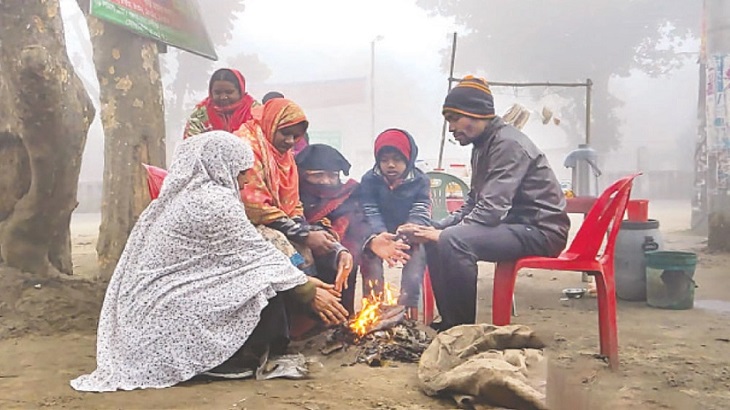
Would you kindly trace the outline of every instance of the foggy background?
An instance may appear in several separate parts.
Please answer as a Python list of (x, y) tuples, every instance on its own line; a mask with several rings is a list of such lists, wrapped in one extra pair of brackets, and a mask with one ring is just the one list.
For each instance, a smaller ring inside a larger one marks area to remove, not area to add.
[[(491, 1), (488, 9), (479, 0), (374, 0), (359, 3), (330, 0), (220, 0), (199, 2), (201, 12), (220, 58), (216, 63), (173, 48), (161, 56), (166, 108), (168, 164), (181, 137), (185, 119), (207, 92), (208, 76), (219, 67), (237, 68), (246, 76), (248, 92), (259, 101), (267, 91), (277, 90), (301, 104), (309, 119), (312, 142), (325, 142), (341, 150), (353, 165), (351, 176), (357, 179), (374, 164), (372, 149), (374, 135), (388, 127), (404, 128), (416, 137), (424, 171), (436, 166), (442, 123), (441, 106), (447, 90), (448, 62), (453, 32), (458, 32), (455, 77), (474, 73), (492, 81), (543, 82), (584, 82), (587, 77), (594, 81), (593, 99), (592, 146), (599, 151), (603, 186), (625, 173), (641, 170), (646, 173), (635, 189), (636, 196), (689, 200), (691, 194), (698, 93), (698, 60), (701, 0), (683, 0), (651, 1), (605, 1), (553, 0)], [(547, 155), (560, 180), (570, 180), (570, 171), (562, 166), (566, 154), (584, 140), (585, 89), (493, 87), (498, 115), (517, 102), (531, 110), (531, 119), (523, 129)], [(61, 0), (70, 56), (98, 109), (98, 89), (85, 22), (75, 0)], [(103, 166), (103, 132), (97, 115), (89, 135), (83, 160), (79, 188), (80, 212), (98, 212)], [(443, 165), (468, 164), (470, 148), (447, 142)], [(548, 107), (561, 122), (543, 125), (539, 118), (542, 107)]]

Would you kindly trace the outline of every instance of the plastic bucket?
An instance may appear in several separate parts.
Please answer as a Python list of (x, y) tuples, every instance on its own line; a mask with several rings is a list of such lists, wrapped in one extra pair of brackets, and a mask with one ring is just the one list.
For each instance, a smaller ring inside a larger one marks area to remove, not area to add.
[(629, 200), (627, 207), (627, 220), (635, 222), (644, 222), (648, 221), (648, 209), (649, 201), (642, 199), (637, 199), (633, 200)]
[(697, 254), (689, 252), (667, 251), (646, 252), (647, 298), (647, 305), (658, 308), (680, 310), (693, 308), (696, 284), (693, 279), (697, 261)]

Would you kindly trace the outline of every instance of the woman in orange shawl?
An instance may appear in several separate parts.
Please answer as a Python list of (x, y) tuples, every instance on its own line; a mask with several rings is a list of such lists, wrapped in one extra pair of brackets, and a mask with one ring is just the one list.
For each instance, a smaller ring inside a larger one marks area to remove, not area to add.
[[(258, 226), (261, 233), (283, 251), (288, 254), (287, 248), (294, 247), (305, 259), (299, 266), (309, 274), (319, 276), (323, 280), (334, 284), (339, 293), (347, 284), (347, 279), (353, 267), (353, 258), (349, 251), (331, 233), (308, 224), (305, 218), (299, 192), (299, 176), (293, 152), (294, 145), (306, 134), (308, 126), (307, 118), (301, 108), (293, 102), (284, 98), (274, 98), (265, 103), (260, 119), (256, 118), (244, 124), (235, 134), (249, 141), (254, 153), (254, 166), (249, 174), (249, 182), (241, 191), (241, 198), (245, 205), (247, 215), (253, 224)], [(336, 274), (334, 279), (323, 277), (314, 272), (314, 265), (308, 255), (330, 260)], [(282, 233), (291, 245), (282, 243)]]

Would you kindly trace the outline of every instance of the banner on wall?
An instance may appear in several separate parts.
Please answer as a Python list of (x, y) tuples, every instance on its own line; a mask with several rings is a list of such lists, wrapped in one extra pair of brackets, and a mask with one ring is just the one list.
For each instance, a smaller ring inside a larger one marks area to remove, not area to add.
[(708, 154), (715, 159), (716, 167), (716, 191), (730, 191), (730, 129), (727, 124), (730, 117), (730, 105), (728, 99), (730, 99), (730, 55), (716, 55), (708, 56), (707, 67), (707, 96), (706, 100), (707, 138)]

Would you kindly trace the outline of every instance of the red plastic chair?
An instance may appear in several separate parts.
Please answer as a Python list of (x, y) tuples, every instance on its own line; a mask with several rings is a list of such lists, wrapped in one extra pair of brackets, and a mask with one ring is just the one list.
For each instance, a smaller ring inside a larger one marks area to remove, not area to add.
[(156, 199), (159, 195), (164, 179), (167, 175), (167, 171), (161, 168), (146, 164), (141, 164), (145, 167), (147, 174), (147, 179), (148, 187), (151, 199)]
[[(610, 367), (615, 370), (619, 367), (614, 268), (614, 245), (629, 198), (634, 178), (641, 174), (636, 174), (622, 178), (615, 182), (603, 192), (589, 212), (569, 248), (555, 258), (543, 257), (526, 257), (513, 262), (499, 262), (496, 267), (493, 290), (492, 322), (496, 325), (509, 325), (511, 320), (510, 306), (513, 296), (518, 271), (523, 268), (537, 268), (542, 269), (586, 272), (595, 277), (598, 301), (600, 353), (608, 358)], [(606, 246), (602, 255), (597, 255), (607, 233), (608, 235)]]
[(432, 286), (429, 272), (428, 268), (425, 269), (422, 285), (422, 298), (424, 317), (424, 324), (428, 325), (432, 323), (434, 319), (435, 298), (433, 294)]

